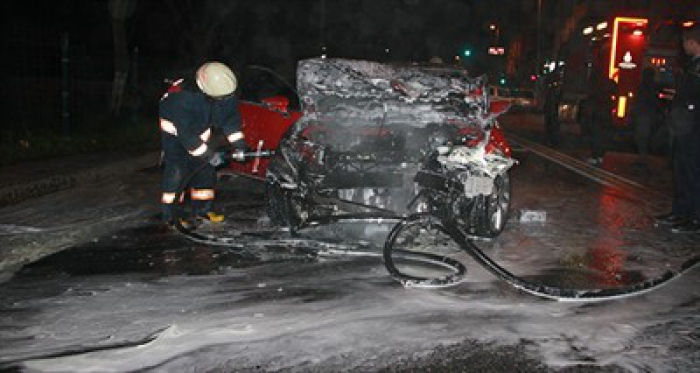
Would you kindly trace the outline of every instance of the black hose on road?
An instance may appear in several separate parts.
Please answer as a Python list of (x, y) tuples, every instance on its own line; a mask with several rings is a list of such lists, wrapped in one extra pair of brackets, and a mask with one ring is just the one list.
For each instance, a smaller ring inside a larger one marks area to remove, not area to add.
[[(536, 296), (560, 301), (575, 302), (588, 302), (610, 300), (639, 295), (657, 289), (682, 275), (692, 268), (700, 264), (700, 257), (695, 257), (682, 264), (680, 270), (675, 272), (669, 271), (657, 278), (628, 286), (603, 289), (570, 289), (554, 287), (526, 280), (511, 273), (490, 258), (474, 244), (473, 240), (455, 222), (443, 221), (431, 215), (429, 224), (437, 227), (455, 241), (458, 245), (481, 265), (497, 277), (505, 281), (516, 288)], [(387, 240), (384, 251), (385, 265), (394, 278), (401, 283), (408, 281), (415, 281), (414, 286), (422, 286), (423, 283), (430, 284), (431, 279), (415, 279), (398, 272), (394, 266), (391, 256), (397, 235), (402, 231), (403, 227), (413, 224), (425, 224), (426, 215), (411, 215), (405, 221), (397, 224)]]
[[(397, 243), (401, 238), (403, 232), (413, 228), (424, 228), (428, 226), (448, 235), (450, 234), (445, 230), (441, 224), (434, 224), (435, 219), (428, 215), (422, 214), (414, 214), (402, 220), (396, 224), (389, 234), (385, 242), (383, 253), (383, 261), (387, 270), (394, 279), (398, 281), (405, 287), (430, 288), (454, 286), (463, 280), (466, 272), (466, 267), (460, 262), (446, 256), (440, 256), (423, 252), (418, 252), (397, 248)], [(422, 277), (402, 272), (397, 265), (396, 259), (412, 261), (425, 262), (450, 269), (455, 273), (436, 277)]]
[[(223, 246), (235, 249), (244, 256), (250, 258), (256, 258), (256, 256), (242, 245), (236, 242), (235, 238), (220, 237), (213, 235), (200, 233), (183, 225), (183, 222), (179, 213), (179, 209), (174, 209), (175, 214), (174, 219), (175, 227), (179, 233), (196, 242), (218, 246)], [(175, 201), (181, 201), (185, 191), (193, 179), (209, 165), (207, 162), (201, 162), (203, 163), (193, 170), (190, 174), (185, 177), (178, 188), (175, 197)]]
[[(423, 224), (429, 219), (432, 226), (448, 236), (458, 244), (460, 248), (471, 256), (488, 271), (516, 288), (536, 296), (561, 301), (570, 301), (588, 302), (610, 300), (639, 295), (657, 289), (675, 279), (700, 263), (700, 257), (694, 257), (683, 264), (678, 272), (669, 271), (660, 277), (629, 286), (603, 289), (570, 289), (554, 287), (526, 280), (508, 271), (490, 258), (473, 243), (474, 237), (467, 234), (455, 223), (423, 214), (415, 214), (404, 218), (393, 228), (386, 240), (382, 256), (385, 266), (392, 277), (406, 287), (431, 288), (454, 286), (464, 279), (467, 268), (459, 261), (448, 257), (429, 253), (403, 250), (395, 247), (399, 234), (409, 226)], [(180, 218), (176, 217), (176, 227), (179, 232), (194, 241), (206, 244), (234, 248), (247, 257), (258, 258), (255, 254), (245, 248), (236, 238), (224, 237), (197, 232), (182, 225)], [(450, 274), (434, 278), (425, 278), (404, 274), (396, 266), (395, 259), (422, 262), (448, 269)], [(354, 255), (379, 256), (378, 252), (347, 249), (344, 245), (334, 248), (330, 243), (327, 248), (318, 251), (319, 253), (329, 255)], [(185, 190), (193, 178), (206, 167), (207, 163), (204, 163), (184, 179), (176, 194), (176, 201), (179, 201)], [(353, 219), (357, 216), (351, 215), (317, 222), (318, 224), (337, 222), (347, 219)], [(233, 171), (233, 173), (246, 177), (250, 175)], [(254, 179), (263, 181), (262, 178)]]

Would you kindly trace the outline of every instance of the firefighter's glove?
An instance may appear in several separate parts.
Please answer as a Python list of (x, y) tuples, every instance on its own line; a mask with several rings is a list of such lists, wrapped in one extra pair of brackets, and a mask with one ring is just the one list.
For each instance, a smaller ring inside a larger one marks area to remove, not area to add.
[(209, 164), (214, 167), (217, 167), (222, 165), (226, 163), (227, 159), (227, 153), (225, 152), (217, 152), (213, 154), (209, 160)]

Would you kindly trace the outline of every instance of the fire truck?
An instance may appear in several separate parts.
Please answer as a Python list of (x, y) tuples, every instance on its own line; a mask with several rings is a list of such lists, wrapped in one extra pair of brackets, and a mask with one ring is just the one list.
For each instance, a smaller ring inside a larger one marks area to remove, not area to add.
[(613, 113), (613, 122), (615, 126), (624, 127), (629, 126), (629, 113), (635, 99), (634, 95), (640, 83), (642, 69), (649, 67), (655, 69), (655, 77), (660, 87), (659, 98), (664, 106), (673, 96), (674, 75), (680, 68), (681, 64), (680, 33), (684, 27), (693, 27), (694, 21), (687, 21), (680, 23), (668, 20), (651, 24), (647, 18), (629, 17), (616, 17), (613, 21), (610, 42), (610, 53), (607, 57), (608, 71), (608, 76), (618, 84), (618, 93), (614, 99), (616, 103)]
[(614, 134), (628, 134), (632, 129), (633, 124), (630, 120), (630, 113), (635, 101), (635, 94), (641, 81), (642, 69), (649, 67), (655, 69), (655, 78), (661, 88), (659, 95), (661, 107), (667, 106), (673, 96), (674, 76), (679, 70), (682, 63), (682, 55), (680, 45), (680, 35), (683, 29), (694, 26), (695, 21), (651, 20), (643, 17), (616, 16), (608, 20), (603, 20), (585, 27), (579, 36), (580, 43), (574, 43), (564, 60), (559, 62), (563, 66), (562, 71), (563, 100), (559, 108), (559, 117), (564, 120), (579, 120), (579, 109), (586, 97), (585, 93), (590, 79), (591, 65), (605, 66), (608, 77), (617, 83), (617, 93), (610, 99), (614, 101), (614, 107), (611, 113)]

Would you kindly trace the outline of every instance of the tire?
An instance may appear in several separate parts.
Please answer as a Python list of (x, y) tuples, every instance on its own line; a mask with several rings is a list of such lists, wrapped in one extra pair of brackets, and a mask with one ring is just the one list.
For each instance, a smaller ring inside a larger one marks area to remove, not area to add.
[(272, 223), (284, 227), (289, 227), (291, 232), (295, 232), (308, 218), (308, 207), (302, 199), (296, 196), (293, 190), (283, 188), (280, 180), (291, 183), (297, 182), (293, 178), (294, 174), (281, 156), (276, 156), (271, 161), (268, 167), (268, 171), (266, 187), (267, 205), (267, 213)]
[(481, 216), (478, 217), (477, 234), (484, 237), (493, 238), (497, 236), (504, 230), (510, 214), (511, 200), (511, 192), (512, 190), (509, 173), (507, 172), (498, 176), (494, 181), (494, 192), (484, 199), (484, 208), (480, 210)]
[(289, 228), (292, 233), (294, 233), (305, 224), (309, 217), (309, 208), (303, 200), (295, 196), (292, 191), (288, 191), (281, 188), (279, 184), (273, 182), (267, 184), (266, 192), (267, 198), (267, 213), (272, 223), (276, 225)]
[(305, 225), (309, 217), (310, 209), (306, 202), (300, 198), (296, 196), (291, 192), (287, 191), (285, 194), (285, 202), (286, 209), (284, 210), (286, 221), (291, 233), (294, 234)]

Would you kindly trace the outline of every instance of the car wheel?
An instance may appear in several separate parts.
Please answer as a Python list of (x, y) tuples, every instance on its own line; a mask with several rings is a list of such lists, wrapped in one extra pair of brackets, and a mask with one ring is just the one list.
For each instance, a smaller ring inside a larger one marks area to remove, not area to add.
[(276, 183), (268, 183), (267, 190), (267, 213), (272, 223), (284, 227), (289, 227), (292, 234), (305, 224), (309, 217), (310, 208), (303, 199), (295, 195), (293, 191), (286, 190), (282, 189), (280, 185)]
[(509, 173), (507, 172), (498, 176), (494, 181), (494, 190), (492, 194), (485, 198), (485, 205), (482, 211), (477, 229), (479, 235), (492, 238), (498, 236), (504, 229), (510, 213), (511, 197), (511, 186)]

